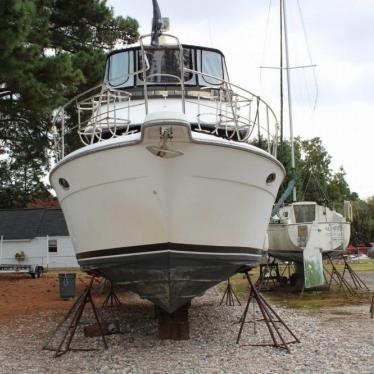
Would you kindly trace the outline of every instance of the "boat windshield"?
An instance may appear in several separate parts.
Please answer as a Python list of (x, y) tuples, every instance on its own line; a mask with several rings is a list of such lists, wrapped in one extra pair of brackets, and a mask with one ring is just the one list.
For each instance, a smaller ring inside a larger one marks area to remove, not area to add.
[[(149, 69), (146, 73), (147, 81), (149, 83), (166, 84), (173, 83), (177, 83), (181, 76), (181, 67), (180, 50), (175, 48), (153, 48), (151, 49), (146, 49), (146, 53), (149, 64)], [(183, 62), (184, 66), (190, 69), (193, 69), (191, 54), (191, 50), (187, 49), (183, 49)], [(184, 75), (184, 81), (187, 82), (192, 79), (192, 73), (186, 72)], [(143, 69), (142, 59), (138, 53), (138, 71)], [(139, 73), (139, 83), (144, 83), (144, 78), (143, 73)]]
[[(183, 61), (184, 67), (193, 70), (203, 73), (204, 74), (196, 74), (189, 72), (184, 72), (184, 84), (188, 86), (199, 86), (217, 88), (222, 84), (222, 79), (227, 79), (224, 57), (220, 51), (213, 49), (191, 46), (183, 46)], [(128, 89), (144, 85), (143, 65), (140, 47), (117, 51), (108, 56), (106, 68), (106, 79), (112, 87)], [(178, 85), (181, 77), (181, 61), (180, 50), (172, 46), (170, 47), (146, 47), (145, 50), (149, 64), (149, 68), (146, 73), (146, 78), (147, 84), (154, 85), (165, 85), (169, 86)], [(213, 76), (213, 78), (207, 76)]]
[(315, 221), (315, 210), (316, 206), (313, 204), (309, 204), (311, 205), (293, 205), (296, 223), (309, 223)]

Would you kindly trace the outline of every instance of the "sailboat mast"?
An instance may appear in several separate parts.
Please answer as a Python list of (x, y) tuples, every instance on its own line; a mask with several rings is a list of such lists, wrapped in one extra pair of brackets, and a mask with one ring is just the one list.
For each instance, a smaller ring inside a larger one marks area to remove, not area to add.
[[(291, 83), (290, 69), (289, 58), (288, 37), (287, 26), (286, 1), (280, 0), (283, 11), (284, 38), (285, 44), (286, 69), (287, 87), (288, 98), (289, 120), (290, 130), (291, 152), (291, 165), (293, 176), (294, 177), (296, 172), (295, 167), (295, 153), (294, 146), (293, 125), (292, 106)], [(293, 201), (295, 202), (297, 198), (296, 195), (296, 185), (293, 189)]]
[(280, 34), (280, 157), (283, 157), (283, 136), (284, 123), (283, 119), (284, 105), (284, 97), (283, 82), (284, 84), (283, 75), (283, 8), (282, 4), (283, 0), (280, 0)]

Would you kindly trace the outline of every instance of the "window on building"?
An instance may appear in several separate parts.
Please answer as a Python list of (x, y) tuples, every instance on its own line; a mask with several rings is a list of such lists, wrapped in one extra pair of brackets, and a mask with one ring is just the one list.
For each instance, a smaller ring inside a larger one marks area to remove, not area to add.
[(48, 243), (48, 252), (51, 253), (57, 253), (57, 240), (49, 240)]

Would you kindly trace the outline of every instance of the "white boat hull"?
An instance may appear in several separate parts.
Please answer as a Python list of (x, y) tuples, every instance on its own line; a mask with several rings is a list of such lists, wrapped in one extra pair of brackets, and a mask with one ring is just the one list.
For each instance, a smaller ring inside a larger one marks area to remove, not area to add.
[[(303, 262), (303, 252), (312, 229), (312, 223), (288, 224), (283, 224), (275, 223), (269, 225), (268, 231), (269, 243), (269, 254), (276, 258), (290, 261)], [(323, 256), (327, 254), (335, 254), (342, 253), (348, 247), (350, 236), (350, 224), (347, 222), (319, 222), (316, 240), (316, 245), (320, 250)], [(300, 231), (300, 227), (304, 227)]]
[[(137, 293), (153, 301), (170, 312), (187, 302), (193, 297), (241, 269), (255, 266), (260, 261), (263, 251), (268, 222), (276, 195), (284, 176), (284, 169), (274, 158), (252, 146), (228, 141), (211, 136), (192, 135), (187, 125), (174, 126), (174, 137), (169, 147), (179, 152), (179, 156), (172, 158), (162, 158), (152, 153), (147, 147), (157, 145), (154, 134), (159, 134), (161, 126), (144, 127), (142, 137), (133, 136), (133, 141), (118, 138), (83, 148), (62, 160), (51, 173), (51, 183), (57, 193), (74, 245), (79, 263), (85, 271), (96, 271), (116, 282), (126, 284)], [(275, 182), (267, 185), (266, 180), (270, 173), (276, 174)], [(59, 184), (60, 177), (69, 182), (69, 190), (65, 189)]]

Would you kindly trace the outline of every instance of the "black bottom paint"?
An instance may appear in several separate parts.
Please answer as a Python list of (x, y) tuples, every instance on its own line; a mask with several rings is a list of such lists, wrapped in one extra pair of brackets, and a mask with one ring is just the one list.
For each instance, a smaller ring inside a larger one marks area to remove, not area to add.
[[(284, 261), (292, 261), (294, 262), (303, 264), (304, 259), (303, 258), (303, 251), (274, 251), (276, 252), (269, 251), (269, 256)], [(343, 254), (343, 250), (332, 250), (334, 251), (323, 252), (322, 255), (323, 258), (328, 255), (333, 258), (336, 257), (340, 256)]]
[[(117, 257), (98, 257), (90, 259), (84, 254), (85, 260), (78, 260), (83, 271), (96, 271), (114, 283), (126, 285), (127, 289), (134, 292), (151, 301), (169, 313), (173, 312), (182, 306), (190, 302), (193, 297), (201, 295), (208, 289), (238, 272), (246, 270), (257, 265), (262, 257), (262, 250), (247, 249), (246, 253), (253, 256), (247, 256), (243, 254), (231, 254), (226, 248), (226, 253), (217, 254), (183, 253), (170, 252), (141, 254), (122, 256), (117, 252)], [(123, 252), (127, 255), (127, 250), (123, 247)], [(96, 257), (100, 251), (95, 251)]]

